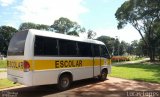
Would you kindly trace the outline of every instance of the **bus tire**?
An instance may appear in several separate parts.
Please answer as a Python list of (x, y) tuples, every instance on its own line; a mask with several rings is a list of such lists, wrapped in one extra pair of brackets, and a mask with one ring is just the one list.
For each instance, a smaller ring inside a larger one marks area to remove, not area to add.
[(100, 76), (99, 77), (100, 82), (101, 81), (105, 81), (107, 78), (108, 73), (106, 69), (103, 69), (101, 72)]
[(57, 86), (58, 90), (62, 91), (66, 90), (70, 87), (71, 83), (71, 76), (67, 74), (62, 74), (59, 79), (58, 82)]

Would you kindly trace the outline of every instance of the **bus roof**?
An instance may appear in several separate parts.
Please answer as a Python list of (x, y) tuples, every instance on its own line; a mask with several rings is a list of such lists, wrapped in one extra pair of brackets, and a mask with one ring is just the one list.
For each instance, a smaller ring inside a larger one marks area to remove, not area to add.
[(49, 31), (38, 30), (34, 29), (30, 29), (29, 28), (28, 33), (35, 35), (43, 36), (48, 37), (52, 37), (60, 39), (64, 39), (69, 40), (77, 41), (89, 43), (99, 44), (104, 45), (104, 43), (100, 41), (97, 40), (87, 39), (82, 38), (74, 36), (62, 34), (61, 33), (57, 33)]

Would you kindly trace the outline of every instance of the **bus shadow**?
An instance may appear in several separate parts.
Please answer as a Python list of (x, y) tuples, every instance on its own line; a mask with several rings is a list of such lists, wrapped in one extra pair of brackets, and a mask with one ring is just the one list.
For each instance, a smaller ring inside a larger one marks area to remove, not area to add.
[[(25, 87), (14, 89), (13, 89), (2, 91), (2, 95), (5, 94), (12, 93), (10, 94), (14, 93), (17, 94), (17, 97), (41, 97), (43, 96), (52, 94), (52, 95), (57, 93), (61, 93), (61, 91), (59, 91), (56, 87), (56, 85), (42, 85), (44, 86), (39, 86)], [(100, 82), (98, 79), (92, 78), (93, 79), (88, 79), (76, 81), (72, 83), (71, 88), (69, 90), (76, 88), (77, 88), (88, 85)]]

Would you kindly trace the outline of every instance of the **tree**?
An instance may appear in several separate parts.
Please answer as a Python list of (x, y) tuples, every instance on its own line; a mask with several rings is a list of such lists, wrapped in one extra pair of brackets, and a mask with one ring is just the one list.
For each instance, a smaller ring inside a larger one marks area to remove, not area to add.
[[(144, 42), (140, 40), (141, 41), (135, 40), (133, 42), (132, 40), (130, 47), (131, 45), (131, 54), (136, 55), (140, 57), (144, 55), (145, 51), (144, 44)], [(144, 48), (143, 51), (142, 53), (142, 48)], [(143, 52), (144, 52), (144, 53), (143, 54)]]
[[(154, 29), (157, 28), (158, 30), (158, 24), (160, 20), (160, 0), (128, 0), (123, 3), (120, 8), (119, 7), (115, 14), (116, 17), (119, 22), (117, 27), (120, 29), (124, 27), (125, 25), (129, 23), (130, 24), (138, 31), (142, 38), (142, 39), (147, 47), (148, 49), (150, 60), (153, 61), (155, 60), (155, 45), (157, 41), (157, 39), (160, 39), (157, 36), (158, 31)], [(145, 34), (146, 38), (146, 40), (144, 37)], [(144, 32), (144, 35), (143, 34)]]
[(119, 51), (119, 55), (122, 55), (127, 54), (127, 50), (129, 46), (129, 44), (124, 41), (121, 41), (119, 48), (120, 50)]
[(50, 26), (42, 24), (36, 24), (36, 28), (34, 29), (43, 30), (49, 31), (50, 30)]
[(67, 35), (70, 35), (79, 36), (79, 32), (82, 32), (80, 33), (85, 32), (85, 28), (81, 28), (81, 27), (78, 23), (74, 22), (72, 22), (72, 26), (73, 25), (71, 29), (70, 27), (70, 29), (67, 33), (66, 31)]
[(158, 38), (154, 40), (156, 40), (155, 47), (156, 47), (155, 50), (156, 48), (155, 52), (157, 52), (155, 54), (158, 58), (160, 62), (160, 21), (158, 21), (154, 24), (156, 25), (153, 25), (153, 28), (154, 32), (157, 32), (156, 36), (158, 36), (155, 38)]
[(55, 20), (53, 25), (51, 25), (51, 28), (55, 28), (53, 29), (58, 33), (67, 34), (72, 27), (73, 29), (73, 22), (71, 21), (67, 18), (62, 17), (57, 20)]
[(97, 38), (97, 40), (102, 41), (107, 47), (110, 54), (115, 55), (115, 52), (117, 52), (117, 48), (115, 48), (115, 38), (112, 38), (108, 36), (101, 36)]
[(114, 55), (119, 56), (121, 51), (119, 50), (121, 50), (120, 47), (120, 42), (118, 38), (116, 38), (114, 42)]
[(148, 56), (148, 52), (147, 47), (142, 39), (140, 39), (138, 43), (139, 52), (140, 56)]
[(77, 23), (72, 21), (67, 18), (62, 17), (57, 20), (55, 20), (53, 25), (51, 25), (51, 29), (52, 27), (54, 31), (58, 33), (66, 34), (71, 35), (79, 36), (79, 33), (84, 32), (84, 28), (83, 28)]
[(93, 39), (96, 35), (96, 32), (92, 31), (93, 30), (88, 30), (87, 35), (88, 40), (89, 39)]
[(10, 40), (14, 33), (18, 32), (17, 31), (15, 28), (8, 26), (0, 26), (0, 52), (5, 55), (7, 55), (7, 51)]
[(36, 24), (29, 22), (24, 22), (26, 23), (22, 23), (19, 27), (19, 31), (25, 30), (28, 29), (32, 29), (45, 30), (47, 31), (51, 29), (50, 28), (48, 25), (40, 24)]

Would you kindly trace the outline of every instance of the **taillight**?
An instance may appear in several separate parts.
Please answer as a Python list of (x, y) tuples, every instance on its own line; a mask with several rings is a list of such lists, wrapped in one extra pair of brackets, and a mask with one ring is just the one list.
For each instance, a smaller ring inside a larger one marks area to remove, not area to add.
[(30, 68), (30, 66), (29, 62), (25, 61), (24, 62), (24, 72), (28, 72)]

